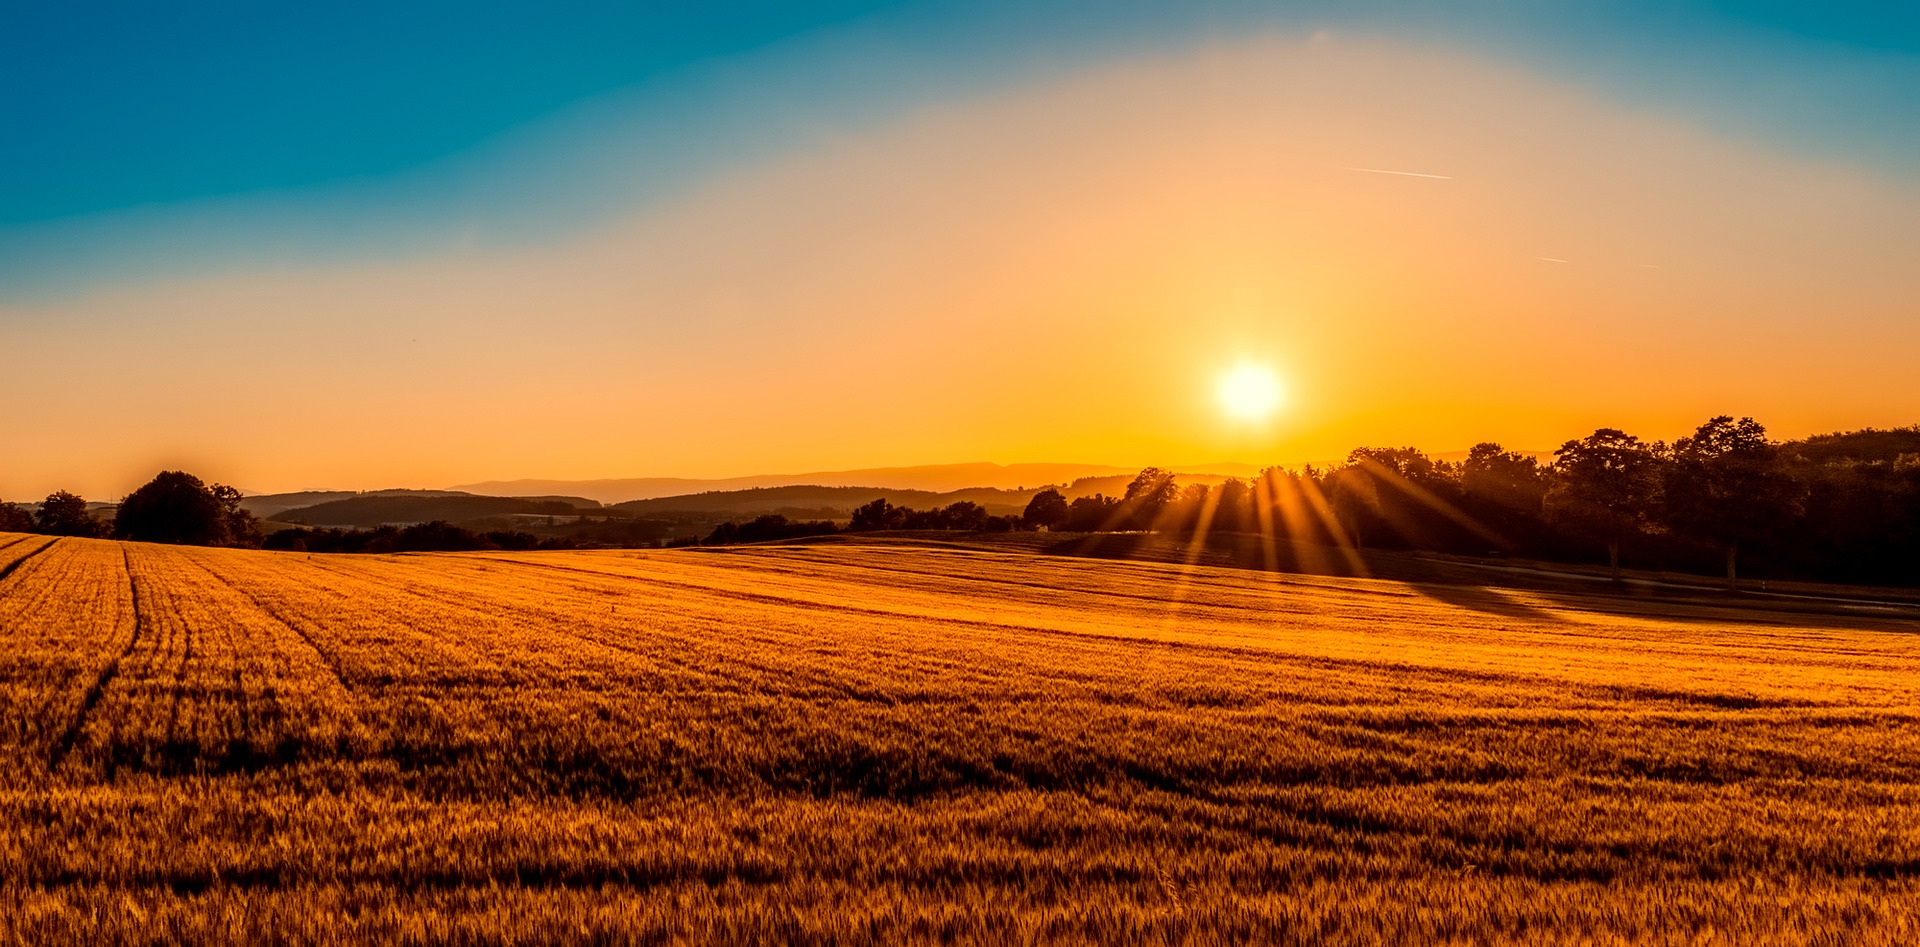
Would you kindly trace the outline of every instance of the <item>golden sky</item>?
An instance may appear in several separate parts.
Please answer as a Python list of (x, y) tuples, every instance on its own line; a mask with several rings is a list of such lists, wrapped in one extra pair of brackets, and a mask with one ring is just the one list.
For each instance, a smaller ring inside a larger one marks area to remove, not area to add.
[[(1157, 464), (1322, 461), (1364, 444), (1459, 451), (1482, 439), (1542, 450), (1603, 425), (1669, 439), (1714, 414), (1754, 415), (1777, 436), (1919, 422), (1920, 185), (1910, 178), (1736, 138), (1658, 106), (1627, 106), (1532, 71), (1438, 48), (1328, 35), (1274, 35), (1126, 58), (819, 137), (800, 150), (719, 172), (682, 192), (592, 229), (512, 247), (149, 278), (66, 296), (0, 304), (11, 356), (0, 389), (12, 412), (0, 497), (26, 500), (61, 486), (106, 499), (171, 466), (255, 490), (424, 486), (513, 477), (709, 476), (979, 460)], [(1284, 381), (1286, 405), (1262, 424), (1231, 420), (1212, 397), (1220, 374), (1247, 361), (1271, 365)]]

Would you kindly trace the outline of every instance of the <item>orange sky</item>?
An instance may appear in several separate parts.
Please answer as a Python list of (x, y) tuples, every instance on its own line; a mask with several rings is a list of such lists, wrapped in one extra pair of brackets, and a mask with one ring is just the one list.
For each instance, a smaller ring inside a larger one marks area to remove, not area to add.
[[(0, 309), (13, 353), (0, 389), (12, 412), (0, 497), (26, 500), (63, 486), (105, 499), (172, 465), (255, 490), (424, 486), (513, 477), (707, 476), (972, 460), (1116, 463), (1283, 462), (1334, 458), (1363, 443), (1458, 451), (1481, 439), (1541, 450), (1605, 424), (1668, 439), (1716, 413), (1756, 416), (1778, 436), (1920, 422), (1911, 362), (1920, 349), (1920, 184), (1715, 135), (1677, 114), (1631, 109), (1507, 66), (1430, 49), (1330, 37), (1271, 36), (1128, 61), (971, 101), (937, 107), (730, 173), (612, 225), (519, 249), (177, 277)], [(1263, 426), (1229, 421), (1212, 398), (1217, 375), (1243, 360), (1269, 363), (1286, 379), (1287, 406)]]

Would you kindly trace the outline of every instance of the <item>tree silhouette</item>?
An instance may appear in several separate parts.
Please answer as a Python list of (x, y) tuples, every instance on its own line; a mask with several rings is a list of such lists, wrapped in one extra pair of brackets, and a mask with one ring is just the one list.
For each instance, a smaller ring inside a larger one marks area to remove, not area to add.
[(257, 521), (253, 514), (242, 507), (241, 503), (244, 498), (238, 489), (222, 484), (213, 484), (208, 488), (220, 505), (226, 528), (226, 544), (237, 546), (259, 546), (263, 538)]
[(113, 525), (113, 536), (139, 541), (195, 545), (244, 544), (258, 537), (251, 515), (239, 507), (241, 496), (237, 490), (223, 485), (208, 485), (185, 471), (164, 471), (122, 500)]
[(984, 508), (970, 501), (957, 501), (940, 510), (940, 524), (938, 528), (974, 531), (984, 530), (991, 516)]
[(1794, 484), (1776, 464), (1776, 446), (1767, 439), (1765, 428), (1751, 418), (1734, 419), (1723, 415), (1708, 420), (1693, 435), (1676, 441), (1664, 481), (1664, 510), (1666, 522), (1680, 534), (1719, 546), (1725, 555), (1727, 588), (1732, 591), (1737, 585), (1736, 561), (1740, 544), (1765, 539), (1792, 517), (1798, 501)]
[(1172, 472), (1155, 467), (1146, 467), (1129, 483), (1122, 501), (1128, 508), (1128, 518), (1133, 528), (1143, 530), (1152, 529), (1162, 513), (1178, 496), (1178, 488)]
[(1113, 529), (1119, 519), (1120, 502), (1100, 494), (1078, 497), (1069, 504), (1068, 515), (1062, 526), (1065, 531), (1076, 532), (1093, 532)]
[(1057, 489), (1049, 488), (1038, 493), (1030, 500), (1022, 515), (1022, 521), (1030, 528), (1052, 528), (1064, 522), (1068, 518), (1069, 507), (1064, 495)]
[(31, 532), (35, 526), (34, 520), (31, 514), (15, 504), (0, 502), (0, 532), (15, 532), (20, 533)]
[(1251, 502), (1252, 492), (1247, 482), (1237, 478), (1229, 478), (1221, 483), (1211, 493), (1209, 500), (1212, 506), (1212, 518), (1208, 528), (1213, 532), (1239, 532), (1248, 528), (1254, 521)]
[(1355, 547), (1361, 549), (1366, 548), (1368, 536), (1373, 532), (1368, 525), (1383, 520), (1383, 507), (1376, 479), (1360, 466), (1348, 466), (1331, 471), (1326, 478), (1326, 492), (1329, 509)]
[(848, 527), (848, 531), (869, 531), (901, 528), (907, 511), (892, 505), (886, 498), (882, 497), (861, 506), (853, 511), (851, 521)]
[(1474, 446), (1460, 466), (1460, 488), (1465, 511), (1507, 539), (1510, 546), (1523, 546), (1540, 534), (1545, 500), (1551, 481), (1549, 472), (1535, 457), (1505, 450), (1497, 443), (1483, 442)]
[(1566, 441), (1556, 452), (1556, 481), (1545, 498), (1547, 513), (1562, 525), (1605, 543), (1613, 579), (1620, 580), (1619, 547), (1623, 536), (1645, 524), (1659, 489), (1659, 458), (1651, 446), (1618, 429), (1602, 428), (1583, 439)]
[(87, 503), (82, 497), (63, 490), (57, 491), (46, 498), (36, 516), (38, 532), (54, 535), (91, 537), (100, 535), (100, 524), (87, 512)]
[(1497, 443), (1483, 442), (1472, 447), (1461, 467), (1461, 486), (1467, 494), (1489, 504), (1523, 513), (1537, 515), (1541, 512), (1550, 479), (1535, 457), (1505, 450)]

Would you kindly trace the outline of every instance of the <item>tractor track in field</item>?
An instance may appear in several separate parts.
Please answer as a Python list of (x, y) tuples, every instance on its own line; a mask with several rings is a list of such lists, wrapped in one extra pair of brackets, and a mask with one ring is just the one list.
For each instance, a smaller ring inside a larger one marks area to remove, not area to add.
[[(304, 643), (318, 658), (340, 688), (356, 706), (362, 700), (349, 684), (337, 656), (322, 648), (311, 634), (283, 617), (273, 608), (251, 591), (242, 587), (231, 578), (209, 567), (204, 563), (195, 561), (196, 566), (225, 585), (232, 591), (248, 600), (266, 617), (290, 631)], [(349, 714), (357, 723), (360, 719), (357, 707), (349, 707)], [(239, 687), (237, 669), (235, 687)]]
[[(23, 564), (50, 549), (60, 541), (54, 537), (38, 548), (12, 561), (0, 569), (0, 582), (4, 580), (11, 575)], [(8, 543), (8, 548), (16, 543)]]
[(48, 772), (55, 772), (72, 751), (86, 722), (117, 674), (121, 664), (133, 651), (141, 639), (145, 624), (141, 616), (141, 600), (139, 584), (134, 577), (129, 554), (123, 545), (122, 550), (132, 601), (133, 630), (126, 645), (112, 657), (85, 694), (80, 708), (57, 742), (48, 764)]

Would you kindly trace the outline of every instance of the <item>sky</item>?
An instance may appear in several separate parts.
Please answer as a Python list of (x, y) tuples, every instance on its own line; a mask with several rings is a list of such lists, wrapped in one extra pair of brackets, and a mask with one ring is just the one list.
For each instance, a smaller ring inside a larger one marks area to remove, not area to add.
[[(1920, 422), (1920, 110), (1920, 15), (1893, 4), (1458, 3), (938, 3), (841, 0), (690, 9), (624, 4), (85, 5), (19, 6), (0, 38), (0, 444), (0, 498), (31, 499), (61, 488), (110, 499), (173, 467), (256, 491), (417, 486), (527, 477), (718, 476), (969, 461), (1159, 464), (1323, 462), (1364, 444), (1456, 452), (1484, 440), (1541, 451), (1605, 425), (1670, 440), (1715, 414), (1754, 415), (1777, 437)], [(1249, 364), (1279, 381), (1279, 410), (1251, 419), (1220, 408), (1218, 382)]]

